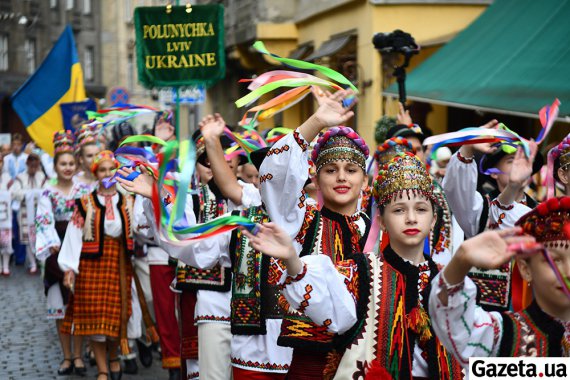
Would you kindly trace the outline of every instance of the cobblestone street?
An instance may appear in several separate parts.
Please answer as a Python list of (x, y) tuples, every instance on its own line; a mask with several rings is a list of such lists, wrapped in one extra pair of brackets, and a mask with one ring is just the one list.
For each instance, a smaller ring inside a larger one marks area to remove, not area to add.
[[(46, 302), (44, 295), (42, 281), (39, 275), (29, 275), (24, 267), (12, 265), (10, 269), (12, 273), (10, 277), (0, 277), (0, 304), (2, 308), (0, 315), (0, 380), (79, 379), (92, 379), (96, 378), (97, 369), (86, 363), (88, 370), (86, 377), (68, 376), (57, 376), (57, 369), (62, 358), (61, 350), (53, 321), (45, 320)], [(168, 379), (168, 371), (161, 369), (159, 356), (155, 352), (151, 368), (145, 368), (138, 362), (138, 375), (123, 375), (122, 380), (135, 380)]]

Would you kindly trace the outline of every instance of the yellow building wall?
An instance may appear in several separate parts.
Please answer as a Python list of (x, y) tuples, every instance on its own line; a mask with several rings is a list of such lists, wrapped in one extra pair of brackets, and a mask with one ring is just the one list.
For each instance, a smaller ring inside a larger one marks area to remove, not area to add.
[[(360, 0), (318, 15), (297, 24), (298, 44), (313, 41), (316, 49), (332, 35), (355, 29), (357, 33), (357, 60), (362, 69), (360, 81), (372, 80), (372, 84), (359, 97), (357, 122), (360, 133), (370, 145), (374, 144), (374, 128), (376, 121), (384, 114), (382, 92), (381, 57), (372, 44), (372, 37), (377, 32), (390, 32), (396, 29), (400, 29), (411, 34), (420, 45), (425, 42), (436, 41), (444, 37), (456, 34), (465, 28), (486, 9), (486, 5), (448, 5), (444, 4), (406, 5), (375, 5), (366, 0)], [(428, 122), (436, 134), (443, 131), (447, 124), (447, 108), (433, 105), (434, 111), (428, 116)], [(294, 111), (299, 116), (299, 105), (284, 114), (284, 125), (295, 126), (300, 120), (293, 116)], [(412, 59), (411, 68), (415, 67), (438, 49), (432, 48)], [(392, 110), (388, 113), (394, 115), (396, 111)]]

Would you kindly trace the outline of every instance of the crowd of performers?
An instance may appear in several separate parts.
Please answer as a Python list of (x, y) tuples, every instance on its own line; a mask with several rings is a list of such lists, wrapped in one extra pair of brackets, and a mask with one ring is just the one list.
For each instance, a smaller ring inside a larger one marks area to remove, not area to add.
[[(245, 154), (226, 134), (226, 123), (219, 114), (205, 116), (192, 138), (196, 147), (195, 178), (185, 179), (183, 170), (172, 175), (188, 187), (188, 196), (174, 224), (182, 224), (177, 232), (230, 215), (248, 218), (256, 228), (238, 228), (203, 239), (195, 232), (166, 233), (160, 212), (176, 212), (169, 186), (158, 187), (156, 171), (120, 165), (112, 151), (106, 150), (96, 131), (87, 125), (74, 132), (58, 132), (54, 137), (54, 178), (36, 177), (31, 167), (14, 181), (3, 175), (0, 190), (24, 206), (34, 205), (31, 189), (38, 189), (32, 252), (43, 265), (48, 318), (55, 319), (64, 359), (58, 373), (86, 374), (81, 351), (87, 343), (97, 366), (99, 380), (121, 378), (121, 362), (132, 360), (135, 340), (140, 352), (151, 343), (161, 342), (162, 364), (172, 379), (449, 379), (465, 378), (470, 356), (569, 356), (570, 347), (570, 294), (566, 277), (570, 275), (570, 136), (549, 152), (554, 164), (547, 167), (564, 196), (549, 198), (539, 205), (525, 190), (544, 162), (532, 140), (526, 152), (519, 141), (462, 145), (450, 158), (444, 173), (430, 174), (424, 162), (423, 132), (401, 108), (397, 124), (388, 130), (387, 140), (373, 151), (353, 129), (342, 126), (354, 116), (351, 91), (339, 90), (335, 94), (313, 91), (318, 106), (314, 114), (295, 130), (269, 131), (266, 146)], [(157, 113), (152, 133), (164, 141), (176, 140), (171, 114)], [(1, 253), (11, 253), (11, 208), (8, 220), (0, 229)], [(117, 128), (114, 147), (131, 134), (133, 128)], [(159, 155), (162, 144), (144, 147), (149, 154)], [(481, 128), (495, 130), (498, 124), (494, 120)], [(141, 144), (135, 139), (126, 140), (124, 146)], [(493, 185), (492, 190), (480, 185), (483, 180)], [(377, 168), (371, 179), (369, 167)]]

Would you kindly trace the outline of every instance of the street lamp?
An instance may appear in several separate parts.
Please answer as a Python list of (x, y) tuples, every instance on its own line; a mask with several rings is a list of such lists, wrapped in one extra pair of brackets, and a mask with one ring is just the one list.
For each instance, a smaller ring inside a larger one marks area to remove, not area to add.
[(419, 53), (420, 49), (419, 45), (416, 44), (414, 38), (408, 33), (406, 33), (401, 30), (396, 30), (390, 33), (376, 33), (373, 37), (372, 41), (376, 49), (381, 53), (396, 53), (404, 55), (404, 60), (403, 64), (394, 66), (394, 71), (393, 75), (397, 78), (399, 93), (399, 100), (405, 107), (406, 99), (405, 78), (406, 80), (406, 67), (408, 67), (410, 60), (412, 56)]

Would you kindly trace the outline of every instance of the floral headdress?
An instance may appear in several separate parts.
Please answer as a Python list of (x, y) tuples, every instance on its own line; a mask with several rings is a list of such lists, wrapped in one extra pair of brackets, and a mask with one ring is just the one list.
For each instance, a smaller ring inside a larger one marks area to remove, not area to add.
[(74, 153), (75, 149), (75, 143), (73, 135), (71, 131), (67, 130), (60, 130), (62, 131), (55, 132), (53, 138), (54, 151), (54, 155), (66, 153)]
[(96, 173), (99, 166), (102, 162), (107, 161), (112, 161), (117, 169), (120, 166), (114, 155), (112, 151), (106, 150), (100, 152), (94, 157), (93, 162), (91, 166), (91, 171), (94, 175)]

